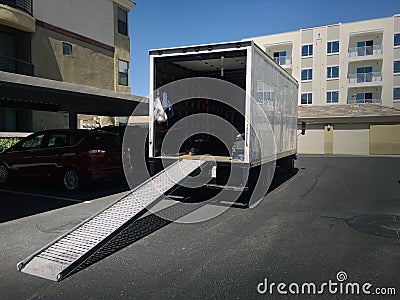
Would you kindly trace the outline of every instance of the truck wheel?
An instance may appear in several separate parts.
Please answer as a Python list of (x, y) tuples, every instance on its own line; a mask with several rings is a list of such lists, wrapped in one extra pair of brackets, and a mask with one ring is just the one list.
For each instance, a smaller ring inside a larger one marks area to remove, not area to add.
[(70, 191), (75, 191), (79, 188), (81, 183), (81, 179), (79, 174), (77, 170), (71, 168), (64, 171), (63, 180), (64, 188)]
[(3, 164), (0, 164), (0, 184), (6, 184), (9, 180), (9, 171), (7, 167)]

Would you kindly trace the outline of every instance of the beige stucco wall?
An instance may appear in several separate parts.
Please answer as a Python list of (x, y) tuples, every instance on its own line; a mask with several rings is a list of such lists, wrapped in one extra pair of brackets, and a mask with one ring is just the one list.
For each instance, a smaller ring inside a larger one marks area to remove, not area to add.
[(20, 10), (4, 4), (0, 4), (0, 24), (28, 32), (35, 32), (35, 19), (28, 14)]
[[(90, 86), (105, 89), (114, 90), (114, 53), (99, 47), (58, 33), (41, 27), (37, 25), (37, 31), (32, 37), (32, 62), (35, 66), (35, 76), (44, 78)], [(62, 42), (67, 42), (73, 45), (73, 56), (64, 56), (62, 50)]]
[(371, 154), (400, 154), (400, 123), (395, 125), (371, 125), (370, 132), (370, 150)]
[(331, 124), (324, 126), (324, 153), (327, 154), (333, 154), (333, 136), (334, 126)]
[(34, 111), (32, 111), (32, 131), (34, 132), (43, 130), (58, 129), (65, 129), (69, 128), (69, 117), (68, 113), (56, 112)]
[(396, 48), (395, 48), (393, 52), (394, 52), (393, 55), (395, 60), (396, 58), (396, 60), (400, 59), (400, 47)]
[[(130, 71), (128, 77), (128, 86), (118, 85), (118, 72), (119, 68), (118, 61), (122, 60), (130, 62), (130, 39), (128, 34), (128, 36), (118, 33), (118, 9), (119, 5), (114, 4), (114, 18), (115, 22), (114, 31), (114, 42), (115, 46), (114, 65), (115, 66), (114, 83), (115, 90), (119, 92), (130, 93), (130, 88), (129, 84), (130, 78)], [(129, 69), (131, 69), (131, 64), (129, 64)]]
[(301, 130), (298, 130), (298, 149), (297, 149), (299, 154), (325, 154), (324, 147), (324, 125), (308, 125), (305, 135), (299, 135), (301, 132)]
[(333, 154), (342, 154), (365, 155), (369, 155), (369, 124), (335, 124), (333, 132)]
[(113, 13), (113, 1), (109, 0), (70, 0), (66, 1), (44, 0), (33, 1), (33, 13), (35, 18), (45, 22), (95, 40), (111, 46), (114, 46), (114, 21), (112, 11)]
[[(299, 135), (298, 140), (298, 154), (331, 154), (354, 155), (371, 155), (375, 154), (382, 155), (400, 155), (400, 124), (384, 125), (356, 124), (347, 123), (349, 124), (331, 124), (329, 131), (327, 125), (307, 125), (306, 136)], [(297, 134), (300, 134), (300, 129)]]
[[(368, 83), (366, 88), (374, 90), (376, 99), (382, 99), (382, 104), (386, 106), (400, 106), (393, 103), (393, 86), (397, 86), (393, 81), (393, 59), (400, 59), (400, 48), (393, 48), (393, 34), (399, 32), (400, 24), (400, 16), (392, 16), (392, 17), (314, 27), (296, 31), (251, 38), (261, 47), (271, 54), (277, 50), (283, 49), (292, 54), (292, 74), (300, 83), (300, 91), (310, 91), (310, 82), (301, 82), (300, 70), (304, 68), (313, 68), (313, 81), (312, 88), (314, 105), (326, 105), (326, 92), (333, 89), (332, 85), (326, 77), (326, 66), (339, 65), (339, 80), (335, 87), (339, 92), (339, 103), (346, 104), (348, 99), (352, 99), (353, 91), (348, 84), (348, 73), (356, 73), (356, 66), (372, 66), (375, 72), (382, 72), (383, 82), (380, 84)], [(383, 45), (383, 55), (373, 57), (360, 57), (354, 60), (349, 58), (349, 47), (357, 46), (357, 41), (374, 40), (374, 45)], [(340, 52), (336, 54), (326, 54), (327, 42), (340, 40)], [(314, 44), (314, 57), (301, 58), (301, 46), (306, 44)], [(362, 89), (366, 87), (359, 84)], [(301, 103), (299, 94), (299, 104)]]
[(394, 75), (393, 78), (393, 87), (400, 87), (400, 74), (396, 75)]

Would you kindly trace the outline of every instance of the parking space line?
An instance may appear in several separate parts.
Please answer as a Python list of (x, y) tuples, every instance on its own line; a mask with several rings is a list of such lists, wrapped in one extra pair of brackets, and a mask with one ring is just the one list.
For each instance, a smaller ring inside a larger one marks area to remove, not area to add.
[(0, 192), (4, 192), (14, 194), (24, 195), (27, 196), (40, 197), (54, 199), (59, 200), (72, 202), (79, 203), (87, 202), (90, 203), (90, 201), (80, 200), (68, 198), (53, 196), (44, 195), (40, 194), (30, 193), (14, 191), (10, 190), (0, 189)]

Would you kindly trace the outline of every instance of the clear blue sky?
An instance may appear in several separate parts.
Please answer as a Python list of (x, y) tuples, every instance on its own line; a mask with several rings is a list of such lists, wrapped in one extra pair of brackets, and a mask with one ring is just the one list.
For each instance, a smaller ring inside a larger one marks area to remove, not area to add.
[(228, 41), (234, 41), (245, 38), (295, 30), (310, 27), (335, 23), (342, 23), (391, 16), (400, 12), (400, 0), (349, 0), (345, 1), (333, 0), (328, 1), (324, 0), (268, 1), (264, 0), (204, 0), (200, 1), (180, 0), (136, 0), (136, 5), (129, 15), (132, 57), (131, 56), (130, 75), (131, 85), (133, 94), (145, 96), (149, 95), (149, 67), (148, 50), (160, 48)]

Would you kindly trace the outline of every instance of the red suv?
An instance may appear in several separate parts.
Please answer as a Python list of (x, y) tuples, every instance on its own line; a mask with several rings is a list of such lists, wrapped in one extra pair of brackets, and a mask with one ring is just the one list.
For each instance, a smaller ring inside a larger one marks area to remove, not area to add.
[(95, 180), (120, 177), (124, 175), (121, 154), (121, 139), (117, 134), (101, 131), (75, 130), (48, 130), (35, 133), (25, 138), (10, 148), (0, 154), (0, 183), (6, 183), (11, 176), (38, 177), (46, 177), (57, 176), (61, 179), (66, 189), (71, 190), (76, 190), (85, 182), (91, 180)]

